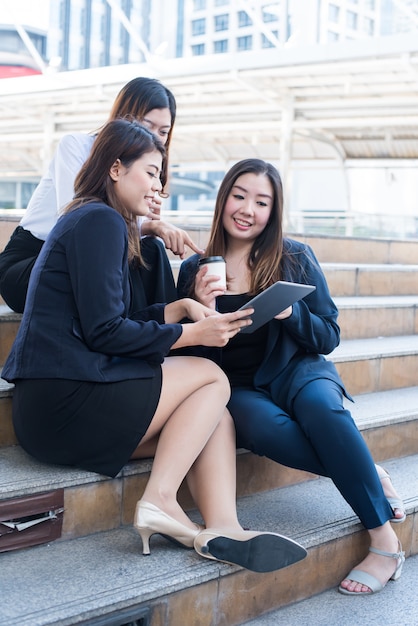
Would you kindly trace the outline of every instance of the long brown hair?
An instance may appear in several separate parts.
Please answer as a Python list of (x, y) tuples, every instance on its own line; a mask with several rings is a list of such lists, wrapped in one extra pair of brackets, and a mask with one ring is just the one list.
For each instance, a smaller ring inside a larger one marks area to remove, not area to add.
[(158, 138), (150, 131), (135, 120), (129, 119), (115, 119), (107, 123), (98, 134), (90, 154), (76, 177), (74, 185), (75, 192), (74, 199), (62, 212), (66, 213), (75, 210), (91, 201), (100, 201), (115, 209), (124, 219), (128, 230), (128, 255), (129, 261), (136, 259), (143, 265), (140, 248), (140, 239), (138, 225), (136, 216), (126, 210), (120, 201), (115, 191), (114, 183), (110, 175), (111, 166), (118, 160), (127, 168), (135, 161), (147, 153), (158, 150), (164, 158), (165, 152), (164, 147)]
[(169, 108), (171, 117), (171, 125), (165, 145), (165, 155), (160, 176), (163, 189), (160, 195), (165, 195), (168, 178), (168, 169), (169, 151), (173, 128), (175, 123), (176, 115), (176, 101), (173, 93), (159, 81), (155, 79), (143, 77), (137, 77), (128, 82), (119, 92), (113, 104), (109, 117), (109, 121), (119, 118), (131, 117), (141, 122), (151, 110)]
[(267, 177), (271, 183), (273, 194), (273, 204), (267, 225), (254, 241), (248, 259), (248, 265), (250, 272), (250, 294), (254, 295), (264, 290), (278, 280), (282, 280), (283, 234), (283, 197), (282, 182), (278, 170), (271, 164), (259, 159), (245, 159), (235, 164), (226, 174), (220, 186), (217, 196), (209, 241), (205, 251), (205, 256), (219, 255), (226, 256), (228, 235), (223, 225), (223, 213), (226, 202), (238, 178), (243, 175), (250, 173)]

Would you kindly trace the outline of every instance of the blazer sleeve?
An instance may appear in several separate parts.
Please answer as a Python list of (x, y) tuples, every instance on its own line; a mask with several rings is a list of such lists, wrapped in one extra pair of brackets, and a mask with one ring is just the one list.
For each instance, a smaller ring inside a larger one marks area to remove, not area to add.
[(66, 252), (71, 282), (83, 338), (90, 350), (114, 356), (136, 357), (155, 362), (162, 362), (182, 332), (182, 326), (178, 324), (163, 324), (164, 305), (156, 305), (135, 313), (135, 320), (127, 318), (128, 305), (126, 295), (129, 291), (127, 263), (127, 230), (123, 219), (115, 210), (101, 205), (82, 215), (69, 234)]
[(316, 290), (293, 305), (292, 315), (288, 318), (280, 321), (274, 319), (274, 323), (281, 323), (287, 332), (301, 348), (308, 352), (322, 354), (329, 354), (338, 346), (340, 339), (340, 330), (337, 322), (338, 310), (331, 297), (325, 277), (313, 250), (306, 244), (303, 251), (297, 255), (299, 266), (298, 275), (295, 281), (316, 285)]
[(190, 297), (190, 295), (198, 268), (198, 262), (200, 258), (200, 255), (194, 254), (182, 262), (181, 264), (177, 281), (177, 296), (179, 299), (187, 297)]

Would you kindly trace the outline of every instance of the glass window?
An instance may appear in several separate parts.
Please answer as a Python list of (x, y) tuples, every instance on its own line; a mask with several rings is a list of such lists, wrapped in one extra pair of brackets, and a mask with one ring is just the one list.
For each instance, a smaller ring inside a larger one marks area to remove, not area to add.
[(252, 48), (252, 35), (246, 35), (248, 36), (238, 37), (237, 40), (237, 49), (238, 51), (251, 50)]
[(224, 53), (228, 52), (228, 40), (220, 40), (214, 42), (214, 53)]
[(225, 171), (216, 171), (212, 172), (210, 170), (207, 174), (207, 181), (213, 185), (213, 192), (206, 192), (206, 198), (215, 200), (217, 195), (217, 191), (225, 175)]
[(9, 31), (9, 32), (5, 30), (1, 32), (1, 45), (2, 51), (12, 52), (17, 53), (22, 51), (24, 47), (21, 39), (17, 32)]
[(193, 7), (195, 11), (200, 10), (202, 10), (206, 8), (206, 0), (194, 0), (193, 5)]
[(252, 20), (250, 16), (248, 15), (246, 11), (240, 10), (242, 11), (238, 11), (238, 24), (239, 28), (247, 26), (252, 25)]
[(197, 19), (192, 21), (192, 35), (195, 36), (205, 34), (206, 28), (205, 22), (205, 18), (200, 18), (202, 19)]
[(205, 53), (205, 44), (198, 44), (196, 45), (192, 45), (191, 48), (192, 54), (193, 56), (197, 56), (204, 55)]
[(357, 29), (357, 26), (358, 14), (351, 11), (347, 11), (346, 18), (347, 22), (347, 26), (352, 29)]
[(328, 42), (333, 42), (338, 41), (339, 37), (338, 33), (332, 31), (328, 31), (327, 36)]
[[(261, 46), (263, 48), (270, 48), (275, 47), (273, 43), (263, 34), (262, 33)], [(272, 31), (272, 33), (277, 39), (278, 37), (278, 31)]]
[(17, 186), (15, 182), (11, 182), (1, 181), (0, 186), (0, 208), (8, 209), (16, 207), (16, 188)]
[(267, 6), (262, 8), (262, 19), (264, 23), (278, 21), (278, 13), (276, 8), (276, 10), (272, 7)]
[(366, 5), (366, 9), (371, 10), (375, 10), (375, 0), (366, 0), (365, 5)]
[(215, 31), (219, 31), (228, 30), (229, 26), (229, 14), (222, 14), (214, 17), (214, 29)]
[(37, 183), (33, 182), (22, 182), (21, 185), (21, 202), (22, 208), (26, 208), (29, 201), (34, 191), (37, 186)]
[(229, 4), (229, 0), (215, 0), (214, 4), (215, 8), (217, 6), (224, 6)]
[(328, 8), (328, 20), (334, 23), (338, 23), (339, 19), (340, 9), (339, 7), (333, 4), (330, 4)]
[(366, 17), (364, 19), (364, 32), (370, 36), (374, 35), (375, 28), (375, 24), (374, 20)]

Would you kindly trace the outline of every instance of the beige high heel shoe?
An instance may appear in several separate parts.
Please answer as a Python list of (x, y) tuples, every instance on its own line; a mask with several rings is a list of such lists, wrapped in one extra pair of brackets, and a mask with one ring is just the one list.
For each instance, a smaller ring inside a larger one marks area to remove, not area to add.
[[(369, 595), (381, 591), (385, 586), (376, 577), (361, 570), (353, 569), (349, 573), (345, 578), (366, 586), (369, 587), (370, 591), (360, 592), (350, 591), (340, 585), (338, 589), (340, 593), (347, 595), (355, 595), (359, 596), (364, 595)], [(397, 563), (395, 571), (389, 579), (395, 581), (400, 578), (405, 560), (405, 553), (402, 549), (401, 541), (398, 541), (398, 552), (394, 553), (389, 553), (373, 547), (369, 547), (369, 551), (376, 554), (390, 558), (396, 559)]]
[(206, 558), (225, 562), (231, 564), (235, 564), (256, 572), (270, 572), (286, 567), (303, 559), (308, 555), (306, 549), (295, 541), (276, 533), (249, 531), (244, 530), (232, 532), (225, 532), (213, 529), (204, 529), (195, 537), (194, 546), (197, 553)]
[(196, 535), (202, 530), (202, 526), (195, 524), (196, 529), (191, 529), (176, 520), (154, 505), (145, 501), (141, 500), (137, 502), (134, 520), (134, 526), (141, 537), (143, 548), (143, 554), (146, 555), (150, 554), (149, 541), (150, 537), (154, 534), (159, 534), (182, 545), (184, 547), (193, 548)]

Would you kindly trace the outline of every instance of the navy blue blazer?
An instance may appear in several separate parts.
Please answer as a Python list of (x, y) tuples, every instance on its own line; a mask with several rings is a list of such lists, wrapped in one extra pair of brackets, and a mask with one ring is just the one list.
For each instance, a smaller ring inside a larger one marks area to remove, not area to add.
[(103, 382), (153, 377), (152, 365), (161, 363), (183, 331), (181, 324), (164, 324), (164, 303), (150, 306), (129, 316), (131, 297), (129, 281), (127, 228), (123, 219), (115, 210), (104, 204), (92, 202), (60, 218), (48, 237), (35, 264), (31, 275), (25, 309), (16, 338), (2, 372), (2, 377), (11, 382), (18, 379), (53, 378)]
[[(340, 330), (337, 322), (338, 310), (331, 297), (325, 277), (311, 247), (305, 244), (289, 238), (284, 238), (284, 249), (287, 253), (283, 269), (283, 280), (315, 285), (316, 290), (294, 304), (292, 314), (289, 318), (282, 320), (273, 319), (268, 324), (268, 334), (266, 350), (263, 360), (254, 377), (254, 386), (268, 389), (274, 394), (275, 383), (282, 382), (281, 375), (289, 374), (295, 362), (306, 364), (306, 377), (299, 366), (297, 386), (311, 378), (325, 377), (336, 381), (347, 395), (342, 382), (334, 365), (322, 356), (333, 351), (340, 341)], [(189, 295), (197, 270), (199, 255), (193, 255), (183, 262), (180, 269), (178, 281), (178, 297)], [(213, 353), (207, 355), (219, 363), (220, 359)]]

